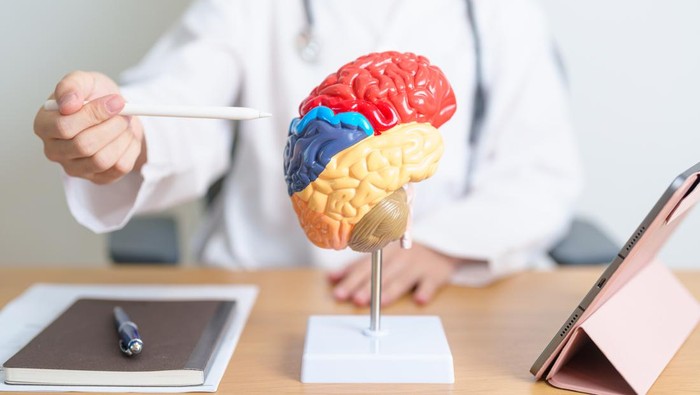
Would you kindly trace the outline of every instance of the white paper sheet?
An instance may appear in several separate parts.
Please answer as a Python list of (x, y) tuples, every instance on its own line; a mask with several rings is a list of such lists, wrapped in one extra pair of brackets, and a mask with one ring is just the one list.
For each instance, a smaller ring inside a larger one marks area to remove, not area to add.
[(236, 315), (233, 323), (224, 334), (213, 363), (203, 385), (180, 387), (134, 387), (10, 385), (4, 383), (4, 373), (0, 370), (0, 391), (11, 392), (52, 391), (105, 392), (150, 392), (171, 393), (194, 392), (212, 392), (216, 391), (250, 313), (258, 292), (257, 287), (249, 285), (110, 285), (55, 284), (35, 284), (21, 295), (6, 305), (0, 313), (0, 363), (6, 361), (56, 318), (77, 299), (86, 297), (101, 298), (169, 300), (224, 299), (236, 300)]

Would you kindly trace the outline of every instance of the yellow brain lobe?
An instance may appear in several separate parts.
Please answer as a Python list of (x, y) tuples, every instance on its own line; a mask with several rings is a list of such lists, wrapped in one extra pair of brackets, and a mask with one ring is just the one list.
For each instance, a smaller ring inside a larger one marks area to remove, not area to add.
[(302, 226), (311, 240), (317, 245), (328, 248), (345, 248), (352, 226), (359, 222), (365, 214), (383, 199), (409, 182), (419, 182), (431, 176), (436, 170), (444, 149), (440, 133), (429, 123), (412, 123), (397, 125), (378, 136), (371, 136), (334, 156), (317, 179), (300, 192), (296, 193), (293, 198)]

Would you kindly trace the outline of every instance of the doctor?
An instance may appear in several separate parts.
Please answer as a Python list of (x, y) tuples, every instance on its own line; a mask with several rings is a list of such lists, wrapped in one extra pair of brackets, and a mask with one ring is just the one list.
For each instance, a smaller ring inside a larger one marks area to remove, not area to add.
[[(99, 72), (73, 71), (59, 82), (52, 96), (58, 100), (61, 112), (38, 111), (34, 131), (44, 142), (46, 158), (61, 164), (68, 205), (77, 221), (96, 232), (108, 232), (124, 226), (134, 214), (161, 210), (204, 195), (211, 182), (226, 174), (222, 192), (207, 214), (196, 241), (198, 259), (207, 264), (239, 269), (251, 269), (305, 265), (329, 269), (335, 298), (365, 305), (370, 301), (369, 257), (350, 251), (321, 250), (307, 241), (290, 204), (282, 173), (282, 154), (288, 128), (300, 101), (331, 71), (363, 54), (390, 49), (423, 54), (442, 69), (455, 90), (459, 111), (441, 129), (446, 149), (437, 174), (416, 186), (413, 227), (414, 247), (410, 251), (391, 246), (385, 250), (383, 303), (390, 303), (409, 291), (417, 303), (427, 302), (448, 281), (477, 286), (528, 267), (541, 258), (548, 247), (565, 231), (581, 179), (567, 104), (568, 98), (542, 13), (529, 0), (352, 1), (203, 0), (194, 3), (175, 27), (165, 34), (139, 65), (123, 74), (121, 86)], [(119, 116), (125, 102), (191, 105), (243, 105), (274, 113), (274, 118), (242, 122), (235, 134), (229, 121), (134, 117)]]

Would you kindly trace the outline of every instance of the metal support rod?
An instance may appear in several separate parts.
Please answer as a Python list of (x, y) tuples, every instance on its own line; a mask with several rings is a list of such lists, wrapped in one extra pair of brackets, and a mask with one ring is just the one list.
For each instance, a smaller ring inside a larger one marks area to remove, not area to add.
[(370, 331), (375, 333), (380, 331), (381, 326), (380, 322), (381, 318), (381, 291), (382, 275), (381, 271), (382, 267), (382, 249), (372, 252), (371, 265), (371, 281), (370, 322)]

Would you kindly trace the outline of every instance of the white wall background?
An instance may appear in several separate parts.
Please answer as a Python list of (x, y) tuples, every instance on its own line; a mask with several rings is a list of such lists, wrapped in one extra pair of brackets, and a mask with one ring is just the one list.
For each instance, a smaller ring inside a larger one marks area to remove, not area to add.
[[(586, 188), (580, 202), (580, 211), (595, 220), (622, 244), (630, 236), (674, 177), (683, 170), (700, 161), (700, 100), (700, 2), (696, 0), (590, 0), (584, 1), (562, 0), (541, 0), (549, 16), (553, 32), (561, 47), (570, 76), (575, 120), (586, 172)], [(662, 252), (662, 259), (675, 267), (700, 266), (700, 251), (696, 248), (700, 234), (700, 211), (690, 215)]]
[[(0, 264), (55, 264), (88, 265), (107, 263), (105, 237), (92, 234), (74, 221), (67, 209), (60, 179), (59, 166), (43, 159), (43, 145), (33, 133), (32, 123), (35, 113), (63, 75), (74, 69), (99, 70), (113, 77), (139, 60), (160, 34), (171, 25), (189, 2), (182, 0), (104, 0), (100, 1), (78, 0), (24, 0), (20, 1), (0, 1), (0, 178)], [(193, 212), (193, 206), (179, 211)]]
[[(627, 238), (676, 174), (700, 160), (700, 44), (700, 3), (696, 0), (586, 0), (540, 0), (550, 18), (552, 29), (564, 55), (570, 77), (575, 117), (586, 173), (586, 190), (580, 202), (580, 212), (596, 221), (621, 243)], [(95, 265), (107, 263), (104, 237), (92, 234), (75, 223), (66, 208), (57, 166), (43, 159), (41, 142), (32, 134), (32, 120), (36, 110), (61, 76), (73, 69), (100, 70), (113, 77), (136, 62), (188, 4), (188, 0), (61, 0), (0, 1), (0, 132), (3, 137), (0, 150), (0, 265), (33, 264)], [(673, 266), (700, 266), (700, 254), (695, 247), (700, 230), (700, 213), (694, 213), (683, 225), (662, 255)], [(180, 221), (183, 239), (190, 235), (198, 214), (198, 205), (190, 204), (175, 211)]]

